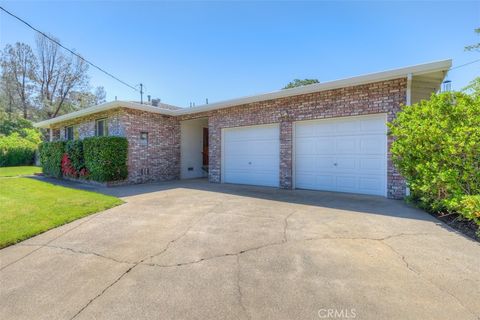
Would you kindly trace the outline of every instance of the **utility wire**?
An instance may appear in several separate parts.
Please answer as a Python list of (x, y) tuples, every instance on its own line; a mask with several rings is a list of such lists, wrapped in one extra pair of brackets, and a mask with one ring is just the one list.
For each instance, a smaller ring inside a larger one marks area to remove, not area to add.
[(480, 59), (476, 59), (476, 60), (471, 61), (461, 65), (451, 68), (448, 70), (453, 70), (458, 68), (472, 64), (480, 61)]
[(61, 47), (73, 55), (77, 57), (105, 74), (118, 81), (128, 87), (138, 92), (138, 89), (117, 77), (100, 67), (86, 59), (72, 50), (64, 46), (58, 41), (36, 28), (29, 23), (12, 13), (7, 10), (0, 5), (0, 9), (9, 15), (18, 20), (27, 26), (43, 36), (54, 43)]

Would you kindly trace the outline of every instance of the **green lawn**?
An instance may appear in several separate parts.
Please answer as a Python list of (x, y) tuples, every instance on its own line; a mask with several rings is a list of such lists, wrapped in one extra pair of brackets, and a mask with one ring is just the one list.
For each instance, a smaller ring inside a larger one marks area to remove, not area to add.
[(97, 193), (68, 188), (29, 178), (15, 177), (17, 178), (0, 178), (0, 249), (58, 226), (99, 211), (124, 203), (118, 198)]
[(42, 172), (42, 171), (41, 167), (33, 166), (17, 166), (15, 167), (0, 167), (0, 177), (10, 177), (24, 175), (33, 175), (33, 174)]

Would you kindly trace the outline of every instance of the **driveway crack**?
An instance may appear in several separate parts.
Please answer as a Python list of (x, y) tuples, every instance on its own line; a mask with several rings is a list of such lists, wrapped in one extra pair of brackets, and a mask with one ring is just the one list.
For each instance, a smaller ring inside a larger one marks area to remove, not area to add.
[(125, 261), (117, 260), (117, 259), (102, 255), (98, 253), (74, 249), (72, 248), (59, 246), (49, 245), (44, 245), (44, 247), (52, 248), (69, 251), (74, 253), (88, 255), (92, 255), (106, 259), (112, 261), (119, 263), (126, 264), (133, 264), (135, 263)]
[(236, 276), (237, 282), (236, 282), (239, 299), (239, 302), (241, 307), (248, 319), (251, 319), (251, 317), (243, 301), (243, 294), (241, 284), (241, 272), (240, 259), (240, 255), (238, 254), (236, 255), (237, 261), (237, 271)]
[(158, 253), (151, 256), (148, 256), (138, 261), (132, 266), (123, 273), (114, 281), (93, 298), (74, 315), (71, 319), (72, 320), (74, 319), (81, 313), (90, 305), (97, 299), (102, 296), (105, 292), (117, 283), (126, 275), (135, 268), (146, 260), (162, 254), (167, 251), (171, 244), (177, 241), (187, 234), (189, 230), (195, 226), (198, 222), (213, 211), (217, 206), (222, 205), (219, 203), (210, 210), (205, 214), (193, 223), (179, 236), (168, 242), (164, 249)]
[[(454, 300), (462, 307), (470, 313), (477, 319), (480, 319), (480, 315), (478, 315), (473, 311), (463, 304), (461, 300), (451, 293), (445, 289), (429, 279), (423, 276), (422, 273), (412, 267), (407, 260), (406, 257), (396, 250), (389, 244), (384, 241), (383, 242), (383, 239), (379, 241), (383, 244), (388, 248), (400, 258), (407, 269), (425, 281), (426, 281), (435, 287), (442, 292), (446, 294), (452, 298)], [(391, 237), (387, 237), (386, 239), (393, 238)]]
[(119, 281), (134, 268), (138, 265), (138, 263), (128, 269), (123, 273), (114, 281), (109, 285), (106, 287), (98, 294), (93, 298), (75, 314), (71, 319), (71, 320), (74, 319), (84, 310), (92, 303), (98, 298), (104, 294), (107, 290), (113, 286)]
[[(95, 218), (106, 211), (106, 210), (99, 213), (93, 215), (84, 221), (83, 221), (76, 226), (64, 232), (43, 244), (37, 244), (39, 245), (32, 244), (29, 246), (38, 246), (38, 248), (32, 251), (16, 260), (15, 260), (8, 264), (0, 268), (0, 272), (6, 268), (27, 257), (56, 240), (68, 233), (78, 228), (84, 224)], [(27, 244), (24, 244), (20, 243), (19, 246), (27, 246)]]

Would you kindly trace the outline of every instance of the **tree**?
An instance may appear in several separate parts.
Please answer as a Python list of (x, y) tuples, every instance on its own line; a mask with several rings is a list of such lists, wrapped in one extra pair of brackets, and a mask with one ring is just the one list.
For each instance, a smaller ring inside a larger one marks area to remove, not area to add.
[(8, 107), (5, 109), (13, 113), (13, 105), (19, 104), (25, 119), (27, 119), (30, 106), (30, 102), (34, 87), (34, 77), (37, 66), (37, 62), (32, 50), (27, 44), (17, 42), (14, 46), (7, 44), (2, 53), (0, 60), (2, 68), (2, 90), (7, 99)]
[(289, 89), (302, 86), (318, 83), (319, 83), (319, 80), (317, 79), (295, 79), (291, 82), (290, 82), (284, 87), (281, 89)]
[[(480, 52), (480, 42), (475, 44), (467, 46), (465, 48), (466, 51), (475, 51)], [(473, 29), (476, 34), (480, 36), (480, 28)]]
[(72, 55), (66, 55), (62, 52), (57, 44), (38, 34), (36, 41), (38, 53), (39, 65), (38, 71), (35, 78), (39, 87), (39, 98), (42, 105), (43, 113), (49, 118), (53, 118), (60, 114), (65, 103), (66, 103), (70, 93), (75, 90), (86, 91), (88, 84), (88, 75), (87, 77), (88, 66), (84, 60)]

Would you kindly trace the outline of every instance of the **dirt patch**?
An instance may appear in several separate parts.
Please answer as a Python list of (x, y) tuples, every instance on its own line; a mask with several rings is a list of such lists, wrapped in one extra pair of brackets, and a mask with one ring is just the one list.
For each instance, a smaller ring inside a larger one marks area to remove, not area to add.
[(457, 214), (451, 213), (447, 214), (441, 213), (430, 213), (430, 214), (448, 225), (456, 230), (469, 237), (479, 242), (480, 242), (479, 232), (480, 230), (478, 226), (472, 221), (466, 220)]

